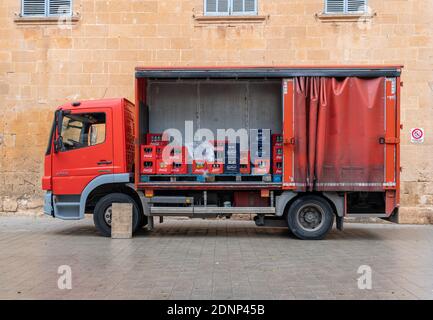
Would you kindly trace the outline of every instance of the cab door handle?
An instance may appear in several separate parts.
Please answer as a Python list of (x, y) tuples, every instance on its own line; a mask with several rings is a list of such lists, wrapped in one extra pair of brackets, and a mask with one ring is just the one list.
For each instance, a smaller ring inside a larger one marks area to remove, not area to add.
[(101, 160), (96, 164), (101, 165), (107, 165), (112, 164), (112, 161), (102, 160)]

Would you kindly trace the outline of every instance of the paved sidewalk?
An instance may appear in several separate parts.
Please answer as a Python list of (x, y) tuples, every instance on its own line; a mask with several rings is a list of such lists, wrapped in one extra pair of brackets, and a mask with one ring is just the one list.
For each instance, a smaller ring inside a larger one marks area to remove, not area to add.
[[(151, 232), (143, 231), (133, 239), (115, 240), (99, 237), (93, 226), (91, 218), (81, 221), (62, 221), (50, 218), (10, 217), (0, 217), (0, 299), (255, 299), (433, 299), (433, 226), (416, 226), (383, 224), (346, 224), (345, 232), (333, 231), (324, 241), (301, 241), (291, 237), (285, 229), (256, 228), (253, 222), (222, 220), (168, 220)], [(372, 290), (359, 290), (357, 283), (357, 270), (362, 264), (372, 267)], [(70, 266), (72, 273), (72, 290), (58, 290), (58, 268), (61, 264)]]

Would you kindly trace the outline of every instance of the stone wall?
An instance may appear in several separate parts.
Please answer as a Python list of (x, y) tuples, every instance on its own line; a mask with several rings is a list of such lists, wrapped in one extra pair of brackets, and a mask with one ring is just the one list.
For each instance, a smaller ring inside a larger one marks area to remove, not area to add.
[[(21, 0), (1, 0), (0, 5), (0, 211), (12, 213), (38, 210), (42, 203), (40, 185), (44, 154), (53, 111), (57, 105), (70, 100), (125, 96), (133, 100), (133, 71), (135, 66), (242, 65), (403, 64), (402, 119), (404, 126), (402, 133), (402, 206), (400, 222), (433, 222), (433, 150), (432, 143), (433, 115), (433, 2), (412, 0), (370, 0), (369, 4), (375, 15), (369, 22), (326, 22), (315, 15), (323, 10), (323, 0), (259, 0), (259, 20), (222, 21), (202, 20), (203, 0), (103, 0), (74, 0), (74, 11), (78, 17), (71, 25), (41, 21), (30, 24), (15, 20), (20, 8)], [(426, 139), (423, 145), (410, 144), (409, 129), (416, 126), (426, 128)]]

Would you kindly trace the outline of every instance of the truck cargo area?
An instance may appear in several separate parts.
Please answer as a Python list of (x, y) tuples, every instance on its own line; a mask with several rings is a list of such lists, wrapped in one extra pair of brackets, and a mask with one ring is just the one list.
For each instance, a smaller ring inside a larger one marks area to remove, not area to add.
[[(176, 128), (184, 138), (187, 134), (184, 122), (189, 121), (194, 133), (202, 129), (209, 130), (217, 137), (217, 129), (247, 130), (264, 128), (270, 129), (272, 133), (282, 133), (282, 104), (281, 81), (272, 79), (150, 79), (143, 84), (147, 99), (140, 107), (140, 136), (142, 144), (146, 133), (163, 132), (168, 129)], [(267, 175), (256, 175), (236, 173), (232, 174), (227, 173), (199, 175), (186, 174), (182, 175), (140, 175), (139, 186), (157, 189), (195, 188), (216, 189), (231, 187), (246, 189), (259, 189), (263, 187), (276, 188), (281, 187), (281, 181), (275, 181), (270, 171)]]

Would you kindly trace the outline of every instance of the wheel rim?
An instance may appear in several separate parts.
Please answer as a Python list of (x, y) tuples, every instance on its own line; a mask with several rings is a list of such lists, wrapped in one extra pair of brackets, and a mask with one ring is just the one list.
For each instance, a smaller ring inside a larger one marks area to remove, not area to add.
[(112, 215), (112, 207), (110, 204), (109, 208), (108, 206), (104, 213), (104, 220), (107, 225), (111, 227)]
[(306, 204), (299, 209), (297, 213), (297, 221), (299, 226), (304, 230), (309, 232), (314, 231), (320, 229), (324, 222), (324, 211), (319, 205), (313, 204)]

